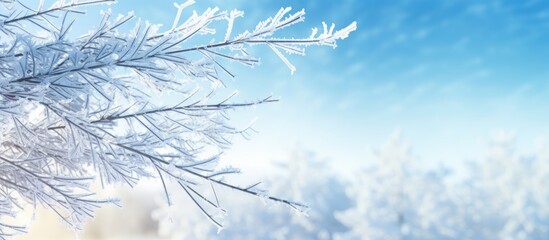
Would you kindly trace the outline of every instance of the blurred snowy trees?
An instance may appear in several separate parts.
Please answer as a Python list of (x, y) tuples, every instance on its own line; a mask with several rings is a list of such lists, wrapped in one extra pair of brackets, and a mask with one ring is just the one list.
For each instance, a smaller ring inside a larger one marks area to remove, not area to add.
[(419, 169), (417, 160), (412, 154), (410, 147), (401, 141), (399, 134), (395, 134), (387, 143), (376, 152), (376, 161), (365, 170), (357, 173), (350, 185), (346, 189), (355, 206), (342, 212), (336, 213), (337, 219), (349, 227), (350, 231), (339, 236), (343, 239), (445, 239), (455, 234), (449, 217), (452, 210), (452, 205), (447, 193), (444, 183), (444, 172), (423, 172)]
[(501, 133), (493, 138), (489, 145), (487, 155), (469, 163), (468, 175), (460, 178), (458, 182), (447, 181), (448, 174), (446, 170), (424, 172), (418, 168), (418, 164), (406, 145), (402, 143), (399, 137), (395, 137), (377, 152), (377, 161), (365, 171), (355, 176), (347, 191), (356, 206), (336, 214), (339, 220), (349, 227), (350, 231), (339, 236), (343, 239), (529, 239), (546, 239), (549, 233), (549, 192), (547, 187), (549, 176), (548, 145), (541, 144), (534, 156), (520, 155), (514, 151), (514, 137), (507, 133)]
[(306, 202), (311, 206), (308, 216), (290, 213), (279, 206), (268, 203), (264, 205), (243, 197), (225, 199), (230, 214), (225, 217), (226, 228), (219, 233), (196, 212), (192, 213), (188, 208), (162, 208), (154, 213), (159, 220), (162, 235), (171, 239), (391, 239), (399, 240), (414, 239), (546, 239), (548, 235), (549, 217), (549, 145), (541, 143), (536, 153), (531, 156), (514, 153), (514, 138), (508, 134), (501, 134), (494, 137), (487, 148), (487, 154), (469, 163), (469, 174), (449, 181), (450, 171), (446, 169), (427, 170), (420, 168), (421, 160), (396, 133), (388, 142), (374, 152), (375, 158), (364, 160), (364, 168), (345, 178), (332, 172), (327, 160), (320, 160), (312, 153), (297, 149), (265, 183), (273, 193)]
[(458, 195), (462, 202), (460, 203), (465, 211), (458, 214), (464, 226), (460, 239), (486, 239), (490, 238), (505, 239), (546, 239), (549, 235), (549, 192), (547, 187), (549, 175), (549, 161), (548, 156), (549, 146), (544, 144), (538, 146), (537, 153), (532, 156), (522, 156), (514, 151), (514, 135), (507, 133), (500, 133), (492, 139), (485, 158), (470, 164), (470, 175), (465, 183), (461, 188)]

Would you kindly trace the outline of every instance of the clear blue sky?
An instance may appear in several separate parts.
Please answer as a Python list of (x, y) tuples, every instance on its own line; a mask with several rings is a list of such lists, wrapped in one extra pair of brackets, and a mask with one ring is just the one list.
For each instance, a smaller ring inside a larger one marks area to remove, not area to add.
[[(307, 21), (283, 33), (286, 36), (308, 36), (312, 27), (320, 27), (323, 20), (341, 27), (354, 21), (358, 22), (358, 30), (336, 48), (312, 48), (307, 50), (307, 57), (295, 56), (290, 58), (298, 70), (293, 76), (282, 62), (266, 48), (258, 48), (255, 52), (262, 60), (262, 65), (250, 70), (234, 64), (227, 66), (239, 74), (235, 80), (228, 81), (230, 89), (240, 89), (239, 100), (258, 99), (272, 93), (281, 99), (280, 103), (240, 110), (232, 114), (236, 123), (243, 124), (257, 116), (256, 129), (260, 131), (249, 141), (236, 138), (234, 148), (225, 156), (237, 166), (243, 166), (245, 171), (261, 172), (261, 165), (267, 161), (284, 159), (296, 144), (316, 152), (320, 156), (330, 158), (335, 166), (342, 170), (352, 169), (364, 162), (373, 148), (382, 144), (398, 128), (406, 140), (413, 145), (424, 166), (431, 167), (441, 163), (452, 166), (481, 155), (483, 145), (494, 133), (502, 130), (515, 132), (518, 137), (519, 148), (525, 151), (531, 150), (536, 139), (549, 134), (549, 47), (549, 1), (415, 0), (399, 1), (365, 0), (329, 1), (290, 1), (284, 0), (242, 1), (200, 0), (192, 9), (201, 10), (208, 6), (216, 6), (228, 10), (236, 8), (245, 11), (245, 18), (237, 20), (237, 25), (252, 29), (257, 22), (275, 13), (280, 7), (291, 6), (296, 10), (306, 8)], [(176, 11), (170, 1), (120, 0), (118, 4), (112, 6), (114, 12), (124, 13), (132, 9), (138, 17), (170, 26)]]

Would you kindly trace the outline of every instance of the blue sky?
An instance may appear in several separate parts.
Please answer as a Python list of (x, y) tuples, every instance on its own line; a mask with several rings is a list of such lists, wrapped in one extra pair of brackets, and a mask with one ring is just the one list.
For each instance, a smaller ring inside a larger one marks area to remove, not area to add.
[[(511, 131), (517, 134), (519, 151), (532, 151), (536, 139), (549, 135), (549, 108), (545, 107), (549, 100), (549, 1), (461, 1), (453, 0), (377, 1), (365, 0), (331, 1), (289, 1), (285, 0), (243, 1), (203, 0), (191, 8), (199, 11), (209, 6), (218, 6), (223, 10), (239, 9), (245, 11), (245, 16), (237, 21), (238, 29), (253, 28), (257, 22), (275, 13), (280, 7), (291, 6), (295, 11), (305, 7), (307, 14), (306, 22), (282, 32), (283, 36), (307, 37), (311, 28), (321, 26), (322, 20), (342, 27), (354, 21), (358, 22), (358, 30), (336, 48), (309, 48), (305, 57), (293, 55), (290, 59), (298, 69), (294, 76), (270, 49), (260, 47), (253, 51), (262, 59), (262, 65), (250, 70), (232, 63), (227, 66), (239, 75), (235, 80), (228, 80), (229, 89), (239, 89), (238, 100), (253, 100), (272, 94), (281, 99), (280, 103), (240, 110), (232, 114), (235, 123), (242, 125), (257, 117), (255, 128), (260, 131), (249, 141), (237, 138), (225, 158), (248, 172), (261, 172), (267, 168), (264, 163), (273, 160), (283, 160), (296, 145), (315, 151), (320, 156), (329, 158), (336, 168), (345, 171), (351, 170), (361, 165), (371, 157), (371, 150), (386, 141), (395, 129), (399, 129), (427, 168), (442, 164), (453, 166), (481, 155), (483, 147), (493, 134), (500, 131)], [(143, 19), (170, 26), (176, 11), (171, 1), (120, 0), (118, 4), (112, 6), (114, 12), (124, 13), (130, 10)]]

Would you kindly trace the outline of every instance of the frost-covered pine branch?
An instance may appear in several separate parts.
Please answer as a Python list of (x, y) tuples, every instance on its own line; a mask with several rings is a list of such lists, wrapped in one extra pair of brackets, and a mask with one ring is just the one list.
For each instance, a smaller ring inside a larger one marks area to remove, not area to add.
[[(306, 214), (294, 214), (281, 206), (271, 206), (267, 208), (262, 202), (246, 196), (229, 196), (232, 201), (226, 201), (225, 207), (229, 213), (224, 220), (228, 228), (218, 233), (213, 225), (200, 215), (200, 211), (192, 211), (183, 205), (163, 206), (159, 207), (152, 215), (158, 222), (158, 231), (161, 236), (173, 239), (320, 239), (335, 239), (336, 234), (345, 232), (349, 229), (336, 219), (334, 213), (351, 207), (351, 200), (345, 195), (345, 182), (327, 166), (328, 160), (316, 158), (315, 154), (297, 147), (291, 153), (286, 160), (273, 164), (271, 174), (264, 179), (273, 194), (284, 196), (297, 200), (307, 202), (310, 207)], [(180, 194), (174, 194), (174, 199), (186, 200)], [(220, 199), (227, 199), (225, 194)]]
[[(230, 95), (223, 100), (213, 100), (213, 95), (222, 84), (220, 73), (235, 76), (223, 65), (223, 61), (234, 61), (249, 66), (257, 65), (258, 60), (248, 54), (247, 48), (259, 44), (268, 45), (294, 73), (295, 67), (286, 59), (285, 54), (304, 54), (304, 48), (313, 45), (336, 46), (336, 40), (344, 38), (357, 27), (355, 23), (337, 31), (325, 24), (323, 34), (317, 35), (315, 30), (309, 38), (295, 39), (278, 38), (273, 35), (278, 31), (304, 20), (304, 10), (290, 14), (290, 8), (283, 8), (273, 17), (259, 23), (253, 31), (247, 31), (232, 37), (234, 20), (243, 15), (240, 11), (221, 11), (214, 7), (201, 13), (193, 12), (188, 19), (181, 21), (182, 11), (194, 1), (176, 4), (177, 12), (172, 28), (160, 32), (160, 26), (137, 20), (132, 13), (113, 17), (110, 10), (104, 11), (98, 27), (77, 38), (72, 38), (69, 30), (75, 26), (75, 16), (83, 14), (82, 7), (97, 4), (111, 4), (115, 0), (61, 0), (48, 7), (41, 0), (37, 7), (18, 0), (1, 0), (0, 21), (0, 216), (15, 216), (29, 203), (33, 205), (41, 204), (53, 210), (70, 225), (77, 229), (85, 218), (93, 216), (95, 209), (105, 203), (117, 201), (110, 199), (98, 199), (89, 186), (97, 178), (103, 184), (122, 182), (132, 186), (142, 178), (159, 178), (164, 186), (168, 180), (176, 182), (214, 224), (221, 226), (212, 212), (221, 208), (217, 197), (209, 198), (197, 189), (199, 185), (210, 184), (215, 197), (215, 187), (226, 187), (248, 194), (264, 196), (256, 187), (241, 187), (225, 181), (222, 177), (239, 171), (235, 169), (220, 169), (217, 165), (220, 155), (231, 143), (231, 137), (238, 134), (247, 135), (250, 129), (238, 130), (228, 124), (227, 110), (277, 101), (269, 97), (253, 102), (233, 103)], [(190, 45), (189, 40), (200, 35), (216, 34), (211, 23), (224, 21), (228, 23), (224, 41)], [(24, 230), (20, 227), (0, 223), (0, 239)], [(300, 210), (304, 205), (271, 196), (264, 197)], [(171, 105), (162, 105), (158, 99), (166, 96), (176, 96), (178, 101)]]

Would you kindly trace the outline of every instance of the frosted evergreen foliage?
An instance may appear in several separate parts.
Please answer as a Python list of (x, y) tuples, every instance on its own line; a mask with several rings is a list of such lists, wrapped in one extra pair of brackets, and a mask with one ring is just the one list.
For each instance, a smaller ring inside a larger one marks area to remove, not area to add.
[[(313, 33), (310, 37), (297, 39), (276, 37), (276, 32), (304, 20), (304, 10), (292, 13), (290, 8), (283, 8), (273, 17), (259, 23), (254, 30), (235, 35), (231, 32), (236, 19), (244, 15), (239, 11), (221, 11), (216, 8), (210, 8), (201, 13), (193, 12), (188, 19), (181, 19), (182, 13), (193, 1), (176, 4), (177, 12), (171, 29), (162, 31), (160, 26), (136, 19), (131, 13), (114, 17), (110, 10), (103, 11), (98, 27), (77, 38), (72, 38), (70, 32), (78, 23), (74, 20), (84, 13), (82, 8), (98, 4), (112, 4), (114, 0), (61, 0), (48, 7), (43, 1), (27, 3), (15, 0), (1, 0), (0, 29), (0, 215), (15, 216), (28, 204), (34, 205), (41, 204), (53, 210), (70, 225), (76, 228), (102, 204), (116, 201), (109, 199), (99, 199), (90, 188), (90, 184), (98, 178), (103, 185), (121, 182), (132, 186), (142, 178), (158, 178), (164, 183), (169, 180), (177, 183), (182, 189), (213, 223), (220, 226), (218, 219), (211, 212), (221, 208), (214, 188), (223, 187), (253, 195), (265, 195), (252, 187), (241, 187), (222, 180), (224, 175), (239, 172), (235, 169), (216, 167), (222, 151), (231, 145), (231, 137), (238, 134), (247, 135), (251, 129), (236, 129), (228, 124), (226, 110), (258, 104), (277, 101), (269, 97), (258, 101), (238, 103), (231, 102), (232, 95), (220, 100), (213, 98), (214, 93), (222, 86), (221, 75), (235, 76), (222, 63), (230, 60), (252, 67), (259, 61), (248, 53), (248, 47), (259, 44), (269, 46), (294, 73), (295, 67), (286, 59), (286, 54), (304, 54), (304, 48), (313, 45), (336, 46), (336, 41), (347, 37), (356, 27), (355, 22), (339, 31), (325, 25), (321, 34)], [(205, 44), (189, 44), (190, 39), (215, 34), (216, 30), (211, 25), (215, 22), (229, 22), (223, 41), (209, 41)], [(1, 224), (0, 236), (4, 238), (24, 230), (22, 227)], [(283, 203), (297, 209), (304, 208), (301, 204), (270, 196), (264, 196), (270, 200)], [(163, 105), (157, 100), (167, 96), (176, 96), (177, 102), (172, 105)], [(202, 184), (211, 184), (209, 197), (197, 189)]]

